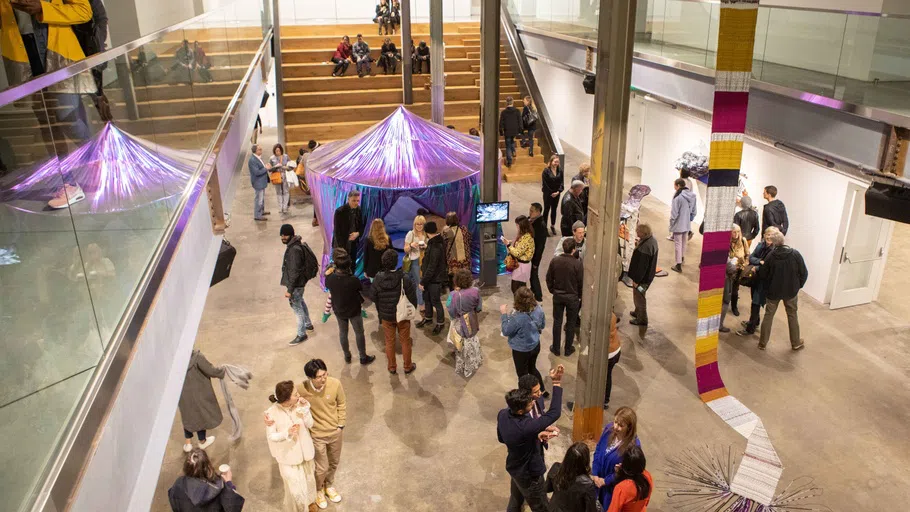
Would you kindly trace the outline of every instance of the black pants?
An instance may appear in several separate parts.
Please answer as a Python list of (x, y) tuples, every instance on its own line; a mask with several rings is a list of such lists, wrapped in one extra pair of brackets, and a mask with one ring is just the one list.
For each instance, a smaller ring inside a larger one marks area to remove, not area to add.
[(513, 361), (517, 375), (519, 378), (527, 374), (533, 375), (537, 377), (541, 385), (541, 392), (545, 391), (543, 378), (537, 368), (537, 359), (540, 352), (540, 343), (531, 352), (523, 352), (512, 350)]
[(554, 295), (553, 300), (553, 350), (560, 350), (563, 321), (563, 316), (565, 313), (565, 346), (566, 350), (572, 347), (576, 330), (577, 321), (580, 308), (580, 300), (576, 298), (568, 298)]
[(618, 362), (620, 358), (621, 351), (614, 356), (608, 359), (608, 372), (606, 384), (606, 390), (604, 402), (605, 406), (609, 404), (612, 388), (612, 374), (613, 368)]
[(423, 65), (424, 61), (426, 64), (427, 73), (431, 73), (430, 58), (431, 57), (428, 56), (424, 57), (416, 57), (414, 63), (415, 64), (414, 69), (415, 73), (419, 74), (422, 73)]
[(542, 216), (546, 221), (548, 214), (550, 215), (550, 226), (555, 226), (559, 205), (559, 195), (553, 197), (545, 193), (543, 196), (543, 204), (544, 208)]
[[(201, 430), (197, 432), (196, 432), (198, 440), (203, 443), (205, 442), (206, 438), (206, 430)], [(189, 440), (193, 437), (193, 433), (185, 429), (184, 430), (185, 439)]]
[(530, 280), (530, 287), (537, 301), (540, 302), (542, 301), (542, 289), (539, 277), (539, 262), (536, 263), (532, 262), (532, 266)]
[(347, 70), (351, 62), (347, 59), (333, 58), (332, 57), (332, 61), (335, 65), (333, 75), (343, 75)]
[(441, 289), (442, 285), (438, 283), (426, 284), (423, 291), (425, 308), (425, 317), (429, 319), (433, 319), (433, 312), (435, 308), (435, 325), (444, 325), (444, 312), (441, 299)]
[(532, 512), (547, 512), (548, 508), (548, 501), (546, 495), (546, 488), (544, 476), (542, 475), (532, 479), (523, 479), (519, 480), (514, 477), (511, 478), (510, 500), (507, 508), (507, 512), (521, 512), (526, 500)]
[(519, 281), (513, 280), (511, 282), (511, 290), (513, 294), (514, 295), (517, 290), (527, 285), (527, 283)]

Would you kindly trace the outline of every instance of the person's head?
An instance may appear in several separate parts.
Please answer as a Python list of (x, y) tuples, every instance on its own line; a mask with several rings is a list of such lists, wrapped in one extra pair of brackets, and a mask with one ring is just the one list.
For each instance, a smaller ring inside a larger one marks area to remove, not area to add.
[(548, 166), (554, 171), (559, 168), (560, 159), (558, 154), (554, 154), (552, 155), (551, 155), (548, 161)]
[(438, 234), (438, 228), (436, 222), (432, 221), (429, 221), (425, 223), (424, 229), (428, 236), (431, 238)]
[(525, 374), (519, 378), (518, 383), (519, 389), (529, 392), (533, 400), (539, 399), (542, 395), (541, 384), (538, 378), (532, 374)]
[(506, 99), (506, 105), (509, 106), (513, 106), (514, 104), (514, 100), (512, 96), (507, 96)]
[(633, 409), (624, 406), (619, 408), (614, 415), (613, 424), (610, 435), (609, 442), (610, 445), (617, 441), (619, 442), (619, 449), (620, 453), (625, 453), (634, 443), (637, 436), (637, 417)]
[(680, 178), (684, 180), (688, 179), (690, 176), (690, 172), (688, 169), (684, 168), (680, 170)]
[(280, 238), (283, 244), (288, 244), (290, 240), (294, 237), (295, 231), (292, 225), (288, 224), (283, 224), (280, 229)]
[(344, 35), (342, 39), (342, 42), (346, 44), (350, 44), (350, 40), (349, 36), (345, 35)]
[(390, 248), (385, 250), (382, 254), (381, 259), (381, 271), (393, 271), (397, 268), (398, 264), (398, 253), (393, 249)]
[(458, 269), (455, 273), (453, 278), (455, 287), (462, 290), (470, 288), (473, 284), (473, 276), (469, 269)]
[(524, 105), (530, 107), (532, 107), (533, 103), (531, 96), (524, 96), (523, 101)]
[(475, 128), (470, 128), (469, 133), (470, 135), (475, 136), (480, 136), (480, 135), (479, 131)]
[(771, 245), (775, 247), (779, 247), (785, 245), (785, 237), (782, 232), (778, 231), (773, 232), (769, 235)]
[(574, 238), (567, 238), (562, 241), (562, 248), (564, 254), (571, 255), (575, 253), (577, 246), (576, 242), (575, 242)]
[(282, 381), (275, 385), (275, 393), (269, 396), (269, 402), (276, 403), (286, 407), (292, 405), (300, 397), (293, 382), (294, 381), (286, 380), (287, 381)]
[(643, 500), (648, 498), (651, 494), (651, 485), (643, 474), (646, 468), (646, 459), (642, 449), (638, 446), (633, 444), (624, 452), (621, 464), (615, 478), (617, 484), (625, 480), (632, 480), (635, 484), (637, 492), (637, 500)]
[(742, 231), (740, 225), (733, 223), (731, 230), (731, 240), (734, 242), (740, 241), (742, 238)]
[(347, 202), (351, 208), (355, 208), (359, 207), (360, 202), (361, 198), (361, 193), (357, 190), (353, 190), (348, 193)]
[(384, 39), (384, 44), (388, 45), (392, 43), (391, 42), (390, 37), (389, 39), (388, 37)]
[(576, 245), (581, 245), (585, 240), (586, 227), (582, 221), (577, 221), (572, 225), (573, 239)]
[(369, 239), (373, 244), (374, 247), (379, 250), (384, 249), (390, 245), (390, 240), (385, 228), (385, 225), (382, 219), (377, 218), (372, 221), (369, 233)]
[(277, 156), (281, 156), (284, 155), (284, 149), (282, 145), (280, 143), (276, 143), (273, 147), (273, 155)]
[(516, 218), (515, 223), (517, 227), (518, 233), (517, 238), (527, 235), (533, 236), (533, 229), (530, 222), (529, 217), (522, 215)]
[(419, 43), (419, 45), (421, 48), (425, 48), (426, 46), (426, 42), (422, 40)]
[(639, 239), (643, 240), (653, 235), (653, 231), (649, 224), (645, 223), (639, 223), (636, 229), (636, 233)]
[(95, 243), (89, 243), (86, 249), (86, 260), (90, 262), (99, 262), (103, 257), (103, 253), (99, 245)]
[(357, 42), (363, 42), (363, 38), (361, 33), (360, 35), (359, 32), (356, 37), (357, 38)]
[(453, 211), (449, 211), (446, 215), (445, 219), (447, 227), (455, 227), (459, 226), (459, 222), (460, 220), (457, 213)]
[(750, 196), (744, 195), (740, 200), (740, 206), (745, 210), (751, 209), (752, 207), (752, 200)]
[(772, 245), (772, 236), (776, 233), (780, 233), (780, 231), (776, 226), (771, 226), (766, 228), (763, 236), (763, 241), (768, 245)]
[(320, 389), (325, 386), (328, 376), (327, 367), (323, 360), (318, 358), (316, 359), (312, 359), (305, 364), (304, 370), (305, 374), (315, 388)]
[(217, 478), (214, 468), (205, 450), (197, 447), (191, 450), (186, 456), (183, 467), (183, 471), (184, 475), (191, 478), (195, 478), (211, 482), (215, 482)]
[(333, 261), (336, 269), (345, 272), (351, 272), (353, 263), (349, 254), (345, 249), (341, 248), (335, 248), (333, 251)]
[(518, 389), (512, 389), (505, 396), (506, 403), (511, 413), (517, 415), (522, 415), (527, 413), (531, 408), (533, 404), (533, 400), (529, 391)]
[(422, 215), (418, 215), (414, 218), (413, 225), (413, 231), (416, 233), (423, 233), (427, 222), (425, 217)]
[(570, 189), (572, 193), (575, 197), (579, 197), (582, 193), (584, 189), (585, 185), (583, 181), (579, 180), (574, 180), (571, 184)]
[(307, 151), (307, 149), (302, 147), (301, 147), (298, 152), (299, 157), (300, 156), (303, 156)]
[(764, 187), (763, 194), (763, 198), (767, 201), (773, 201), (776, 197), (778, 193), (777, 187), (772, 185)]
[(532, 291), (527, 286), (523, 286), (517, 290), (514, 295), (514, 302), (513, 306), (516, 311), (528, 313), (534, 310), (538, 305)]
[(590, 163), (586, 162), (585, 162), (579, 165), (579, 174), (584, 177), (587, 177), (590, 173)]
[(529, 210), (530, 217), (535, 218), (539, 217), (543, 211), (543, 207), (540, 203), (534, 202), (536, 203), (531, 203)]
[(308, 143), (307, 149), (312, 152), (314, 150), (319, 146), (318, 142), (314, 140), (310, 140)]
[(676, 190), (680, 190), (686, 188), (686, 180), (681, 178), (679, 178), (674, 181), (674, 189)]
[(251, 148), (251, 152), (257, 156), (261, 156), (263, 151), (261, 145), (257, 144), (253, 144)]
[(578, 476), (587, 475), (591, 474), (590, 450), (587, 444), (583, 442), (577, 442), (570, 446), (565, 455), (561, 465), (557, 471), (553, 483), (555, 490), (562, 491), (567, 490), (574, 482)]

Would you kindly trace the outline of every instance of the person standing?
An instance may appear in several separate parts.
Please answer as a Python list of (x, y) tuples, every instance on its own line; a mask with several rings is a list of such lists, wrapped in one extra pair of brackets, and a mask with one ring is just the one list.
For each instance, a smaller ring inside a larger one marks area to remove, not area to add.
[(332, 247), (345, 249), (352, 262), (352, 270), (356, 268), (360, 239), (364, 226), (363, 214), (360, 205), (361, 193), (357, 190), (353, 190), (348, 193), (347, 202), (334, 211), (334, 227)]
[(199, 350), (194, 350), (189, 361), (181, 394), (178, 404), (185, 437), (184, 451), (188, 453), (192, 450), (192, 439), (194, 431), (197, 435), (199, 448), (206, 449), (215, 441), (215, 436), (207, 436), (206, 432), (219, 426), (224, 419), (210, 379), (222, 379), (225, 375), (225, 368), (213, 366)]
[(558, 256), (563, 254), (563, 243), (567, 240), (573, 240), (575, 243), (576, 256), (583, 261), (586, 251), (586, 228), (584, 223), (580, 221), (576, 221), (572, 227), (572, 235), (562, 237), (557, 245), (554, 256)]
[(559, 164), (559, 156), (554, 154), (550, 158), (549, 162), (542, 172), (541, 178), (544, 210), (543, 211), (543, 216), (545, 220), (549, 214), (551, 234), (556, 235), (556, 230), (555, 226), (560, 197), (564, 190), (564, 176), (563, 171)]
[[(537, 368), (537, 361), (540, 351), (540, 334), (546, 326), (545, 315), (541, 307), (534, 299), (533, 295), (527, 287), (521, 287), (514, 294), (513, 312), (507, 314), (508, 308), (504, 303), (500, 308), (501, 316), (501, 332), (508, 340), (508, 344), (512, 352), (513, 361), (518, 378), (526, 374), (533, 374), (542, 382), (542, 378)], [(545, 390), (543, 396), (549, 396)]]
[(738, 307), (739, 291), (739, 278), (745, 267), (748, 263), (750, 243), (744, 238), (742, 229), (740, 225), (734, 224), (731, 230), (731, 236), (730, 249), (728, 255), (728, 260), (735, 260), (736, 270), (734, 274), (728, 278), (730, 287), (730, 299), (731, 311), (734, 316), (739, 316), (740, 314)]
[(580, 197), (581, 202), (585, 213), (585, 223), (587, 223), (587, 214), (589, 193), (590, 181), (590, 165), (587, 161), (579, 165), (579, 173), (572, 178), (573, 181), (582, 181), (585, 186)]
[(620, 359), (621, 351), (621, 343), (619, 338), (617, 325), (618, 321), (617, 315), (611, 311), (610, 337), (608, 359), (608, 371), (606, 385), (604, 404), (603, 406), (604, 410), (608, 409), (612, 391), (612, 372), (614, 367)]
[(553, 463), (547, 475), (546, 485), (548, 493), (553, 493), (550, 503), (550, 511), (555, 512), (601, 512), (597, 498), (597, 489), (591, 476), (591, 465), (590, 450), (585, 442), (577, 442), (569, 447), (562, 462)]
[(297, 319), (297, 336), (288, 344), (293, 346), (298, 345), (308, 339), (307, 331), (314, 330), (303, 295), (308, 279), (317, 275), (318, 271), (318, 265), (313, 254), (312, 259), (308, 258), (307, 251), (312, 252), (309, 247), (305, 247), (300, 236), (296, 235), (293, 226), (285, 223), (280, 229), (281, 242), (287, 246), (283, 257), (281, 285), (286, 287), (285, 297), (289, 299), (289, 303)]
[(538, 114), (536, 109), (533, 104), (531, 96), (525, 96), (523, 99), (524, 106), (522, 112), (522, 123), (525, 131), (522, 143), (522, 147), (527, 147), (530, 157), (534, 157), (534, 134), (537, 128)]
[(411, 324), (409, 319), (398, 321), (397, 316), (397, 307), (400, 300), (407, 300), (417, 307), (416, 286), (402, 270), (397, 270), (398, 256), (394, 249), (386, 249), (381, 258), (381, 269), (376, 276), (370, 290), (370, 296), (376, 306), (377, 313), (384, 333), (385, 341), (385, 350), (388, 362), (388, 372), (393, 375), (397, 374), (397, 364), (395, 348), (396, 332), (401, 343), (405, 375), (412, 373), (416, 368), (416, 364), (411, 362), (412, 342), (410, 334)]
[(377, 218), (373, 220), (371, 224), (364, 255), (364, 273), (372, 280), (380, 270), (382, 257), (386, 250), (390, 248), (391, 244), (390, 238), (386, 231), (385, 225), (382, 219)]
[(617, 480), (617, 467), (623, 463), (625, 456), (633, 446), (642, 446), (637, 436), (637, 415), (630, 407), (619, 407), (614, 416), (614, 421), (606, 426), (595, 448), (592, 467), (593, 479), (598, 488), (598, 497), (604, 509), (609, 508), (613, 496), (614, 486)]
[(478, 289), (473, 286), (473, 277), (470, 271), (461, 268), (454, 275), (454, 289), (447, 299), (447, 308), (451, 318), (449, 341), (455, 348), (455, 372), (469, 379), (483, 363), (483, 354), (478, 336), (479, 328), (479, 321), (477, 315), (482, 309), (482, 298)]
[(646, 294), (656, 274), (659, 246), (653, 235), (650, 225), (640, 222), (636, 228), (638, 240), (637, 246), (633, 252), (627, 274), (633, 283), (633, 300), (635, 309), (631, 313), (630, 325), (647, 326), (648, 320)]
[(362, 34), (357, 34), (357, 42), (352, 47), (352, 60), (355, 62), (358, 76), (361, 78), (365, 75), (371, 75), (371, 64), (373, 60), (371, 56), (369, 45), (364, 40)]
[(267, 220), (265, 216), (271, 214), (265, 208), (265, 191), (270, 181), (268, 170), (262, 160), (261, 156), (263, 151), (262, 146), (258, 144), (254, 144), (251, 149), (252, 153), (248, 161), (251, 184), (254, 190), (254, 204), (253, 206), (254, 220), (259, 221), (263, 221)]
[(503, 243), (507, 246), (508, 256), (517, 261), (517, 265), (511, 272), (511, 289), (513, 293), (520, 288), (526, 286), (531, 276), (532, 261), (535, 251), (533, 231), (531, 224), (526, 216), (522, 215), (517, 217), (515, 222), (517, 230), (516, 240), (509, 240), (504, 237), (502, 239)]
[[(405, 237), (405, 246), (404, 269), (415, 285), (419, 285), (421, 276), (421, 272), (422, 262), (427, 243), (427, 235), (425, 231), (426, 219), (423, 215), (418, 214), (413, 221), (412, 230), (407, 233)], [(423, 316), (425, 306), (422, 293), (417, 293), (418, 307)]]
[(285, 154), (282, 144), (275, 144), (273, 147), (273, 154), (269, 160), (269, 173), (276, 173), (280, 175), (280, 183), (277, 183), (273, 180), (275, 187), (280, 213), (285, 214), (289, 213), (290, 203), (290, 191), (289, 184), (287, 180), (286, 172), (290, 169), (289, 156)]
[(617, 467), (612, 497), (607, 512), (646, 512), (653, 489), (653, 480), (651, 475), (646, 469), (646, 457), (639, 446), (632, 445), (624, 455), (622, 463)]
[(759, 220), (758, 215), (753, 206), (751, 197), (745, 195), (740, 200), (741, 210), (735, 213), (733, 223), (740, 226), (743, 238), (747, 241), (747, 249), (751, 247), (752, 242), (760, 233)]
[(569, 191), (564, 194), (561, 206), (561, 219), (560, 224), (561, 234), (563, 237), (572, 236), (572, 231), (577, 222), (582, 222), (584, 225), (584, 209), (580, 197), (585, 187), (584, 183), (580, 181), (573, 181)]
[(332, 309), (335, 314), (339, 328), (340, 342), (344, 355), (345, 362), (350, 363), (352, 359), (348, 339), (349, 325), (353, 327), (361, 365), (369, 365), (375, 360), (375, 356), (367, 354), (361, 308), (364, 301), (362, 293), (363, 289), (362, 283), (353, 273), (352, 266), (353, 262), (345, 250), (336, 248), (333, 252), (334, 271), (325, 277), (325, 286), (329, 290)]
[(345, 35), (337, 47), (331, 60), (335, 65), (332, 75), (333, 77), (344, 76), (352, 60), (352, 48), (349, 37)]
[(446, 258), (448, 281), (450, 284), (455, 272), (460, 269), (466, 269), (470, 270), (471, 246), (471, 235), (466, 226), (460, 225), (460, 221), (456, 212), (448, 212), (445, 219), (446, 227), (443, 233), (443, 238), (445, 242)]
[(548, 234), (546, 226), (546, 218), (541, 214), (542, 210), (542, 205), (538, 203), (532, 203), (529, 210), (529, 219), (533, 229), (534, 251), (531, 263), (530, 287), (537, 301), (542, 303), (542, 289), (539, 277), (539, 268), (546, 245)]
[(565, 335), (565, 357), (571, 356), (575, 351), (573, 344), (582, 295), (584, 270), (582, 261), (576, 256), (575, 240), (568, 238), (563, 241), (563, 254), (552, 259), (546, 275), (546, 281), (548, 289), (553, 296), (553, 342), (549, 350), (556, 356), (560, 356), (560, 341), (563, 322), (563, 314), (566, 314)]
[(763, 197), (768, 203), (763, 207), (761, 232), (765, 232), (770, 227), (774, 227), (780, 230), (781, 234), (786, 235), (789, 227), (788, 215), (785, 205), (781, 200), (777, 199), (778, 191), (777, 187), (771, 185), (765, 187), (763, 191)]
[(806, 283), (808, 276), (808, 271), (803, 258), (797, 250), (785, 245), (784, 235), (780, 232), (775, 232), (770, 237), (773, 248), (758, 271), (760, 280), (767, 283), (767, 301), (764, 321), (761, 326), (760, 339), (758, 348), (764, 350), (769, 342), (774, 316), (781, 301), (783, 301), (787, 315), (791, 348), (795, 351), (801, 350), (806, 346), (800, 336), (798, 317), (798, 292)]
[(195, 448), (188, 453), (183, 465), (183, 475), (179, 477), (168, 491), (168, 500), (173, 512), (240, 512), (245, 502), (244, 498), (236, 492), (236, 488), (232, 481), (232, 472), (228, 471), (218, 476), (206, 452), (200, 448)]
[(500, 113), (499, 128), (500, 135), (504, 137), (505, 145), (506, 166), (511, 167), (516, 154), (515, 141), (515, 137), (521, 135), (523, 129), (521, 112), (515, 108), (513, 96), (506, 96), (506, 108)]
[(429, 221), (424, 228), (428, 236), (427, 247), (423, 261), (422, 275), (420, 283), (420, 289), (424, 295), (424, 303), (426, 307), (424, 318), (415, 327), (422, 328), (433, 320), (435, 309), (435, 323), (433, 331), (434, 336), (442, 332), (445, 320), (441, 299), (442, 288), (448, 280), (447, 266), (445, 255), (445, 245), (443, 239), (438, 233), (436, 222)]
[(497, 439), (507, 447), (506, 469), (510, 476), (510, 497), (506, 512), (521, 512), (526, 500), (532, 512), (548, 512), (545, 478), (546, 466), (543, 453), (543, 443), (559, 435), (559, 429), (553, 424), (560, 418), (562, 401), (561, 379), (564, 371), (563, 365), (559, 365), (554, 369), (549, 370), (553, 388), (553, 398), (547, 411), (541, 415), (533, 418), (529, 414), (536, 404), (528, 390), (514, 389), (508, 392), (505, 397), (508, 407), (499, 411), (497, 419)]
[(756, 245), (752, 253), (749, 257), (749, 263), (752, 268), (744, 271), (744, 277), (749, 278), (745, 275), (747, 271), (751, 276), (751, 308), (749, 320), (742, 323), (743, 329), (736, 331), (738, 336), (748, 336), (753, 334), (760, 325), (761, 308), (765, 306), (768, 282), (761, 278), (761, 268), (774, 247), (771, 241), (772, 234), (780, 232), (776, 227), (769, 227), (765, 232), (762, 241)]
[(674, 185), (676, 191), (672, 202), (669, 229), (672, 234), (675, 248), (675, 265), (670, 269), (676, 272), (681, 273), (692, 220), (694, 220), (696, 209), (696, 196), (686, 185), (686, 180), (680, 178), (675, 180)]
[(300, 396), (292, 381), (282, 381), (276, 385), (274, 394), (268, 396), (273, 405), (266, 410), (266, 420), (272, 424), (266, 428), (268, 444), (271, 454), (277, 461), (280, 474), (284, 482), (286, 510), (293, 512), (313, 511), (316, 507), (315, 450), (310, 431), (314, 424), (310, 403)]
[(311, 431), (315, 452), (316, 505), (323, 510), (327, 507), (326, 498), (333, 503), (338, 503), (343, 499), (334, 486), (334, 477), (340, 462), (343, 443), (343, 432), (346, 422), (346, 397), (341, 381), (328, 375), (326, 364), (320, 359), (311, 359), (304, 367), (306, 378), (301, 388), (301, 396), (309, 401), (314, 422)]

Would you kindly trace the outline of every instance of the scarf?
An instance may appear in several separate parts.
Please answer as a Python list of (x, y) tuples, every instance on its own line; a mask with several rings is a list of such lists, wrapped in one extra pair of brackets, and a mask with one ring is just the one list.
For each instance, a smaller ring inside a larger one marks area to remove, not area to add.
[[(236, 442), (242, 435), (242, 425), (239, 412), (235, 405), (231, 394), (227, 386), (226, 379), (222, 378), (220, 384), (226, 406), (232, 421), (232, 431), (229, 437), (230, 442)], [(225, 370), (225, 376), (241, 389), (249, 389), (249, 381), (252, 377), (252, 373), (242, 367), (226, 364), (222, 366)]]

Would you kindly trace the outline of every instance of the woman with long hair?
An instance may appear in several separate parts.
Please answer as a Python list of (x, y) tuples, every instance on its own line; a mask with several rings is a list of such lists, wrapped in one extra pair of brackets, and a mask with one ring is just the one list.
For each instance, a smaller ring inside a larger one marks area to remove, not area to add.
[(372, 221), (367, 241), (367, 247), (364, 256), (364, 272), (371, 280), (380, 271), (382, 254), (391, 246), (391, 241), (389, 235), (387, 234), (383, 220), (377, 218)]
[(471, 252), (471, 235), (465, 226), (460, 225), (460, 220), (456, 212), (448, 212), (445, 217), (446, 225), (443, 235), (446, 245), (446, 257), (448, 274), (451, 282), (455, 272), (460, 269), (465, 269), (470, 270)]
[(606, 426), (596, 446), (593, 459), (592, 471), (595, 483), (599, 486), (598, 496), (604, 509), (608, 508), (612, 499), (613, 488), (616, 481), (616, 466), (622, 463), (625, 455), (632, 446), (640, 446), (640, 442), (637, 436), (637, 417), (634, 411), (628, 407), (619, 407), (614, 416), (614, 421)]
[(273, 154), (269, 160), (269, 171), (271, 175), (280, 174), (280, 182), (277, 182), (277, 176), (272, 182), (274, 183), (279, 207), (279, 212), (283, 214), (289, 213), (290, 199), (290, 193), (289, 186), (285, 172), (291, 169), (289, 157), (285, 152), (282, 145), (279, 143), (273, 146)]
[(653, 489), (653, 481), (651, 475), (646, 469), (646, 458), (640, 447), (633, 445), (627, 451), (622, 462), (617, 469), (612, 498), (607, 512), (646, 512)]
[(468, 378), (483, 364), (483, 355), (478, 337), (479, 327), (479, 321), (477, 315), (482, 309), (482, 298), (477, 288), (473, 286), (473, 275), (467, 269), (459, 269), (454, 276), (454, 289), (450, 294), (447, 301), (447, 309), (452, 319), (448, 339), (455, 349), (455, 373)]
[(293, 382), (288, 380), (280, 382), (275, 386), (275, 393), (269, 396), (269, 401), (273, 404), (266, 412), (267, 432), (267, 438), (271, 454), (277, 460), (280, 474), (284, 482), (286, 510), (290, 512), (316, 511), (315, 448), (309, 432), (314, 423), (309, 402), (300, 396)]
[(750, 243), (744, 238), (741, 227), (734, 223), (731, 230), (731, 240), (728, 258), (731, 259), (735, 258), (738, 271), (732, 280), (731, 286), (730, 297), (731, 311), (734, 316), (739, 316), (738, 304), (739, 292), (739, 275), (748, 263), (748, 258), (750, 254), (749, 249)]
[(591, 476), (590, 451), (586, 443), (582, 442), (577, 442), (569, 447), (562, 462), (553, 464), (547, 476), (546, 482), (547, 492), (553, 494), (549, 504), (551, 512), (597, 512), (601, 510), (597, 499), (597, 488)]
[[(414, 219), (411, 231), (408, 232), (405, 237), (405, 249), (404, 269), (410, 278), (412, 282), (416, 284), (420, 282), (421, 272), (421, 266), (427, 243), (428, 237), (424, 229), (427, 221), (423, 215), (417, 215)], [(417, 293), (418, 307), (422, 315), (425, 309), (422, 293)]]
[(529, 287), (521, 287), (514, 294), (513, 312), (507, 314), (508, 307), (504, 304), (500, 307), (501, 317), (501, 332), (507, 339), (512, 352), (513, 361), (518, 378), (528, 374), (534, 375), (541, 384), (541, 388), (544, 397), (548, 397), (549, 393), (543, 389), (543, 379), (537, 368), (537, 359), (540, 352), (540, 334), (546, 326), (545, 315), (541, 307), (536, 301)]
[(174, 484), (168, 491), (168, 497), (171, 508), (174, 512), (241, 512), (245, 499), (236, 493), (236, 489), (232, 481), (232, 475), (230, 470), (220, 475), (217, 474), (205, 450), (198, 448), (193, 448), (187, 455), (183, 465), (183, 476), (178, 477)]
[(538, 113), (533, 103), (531, 96), (526, 96), (523, 98), (522, 123), (525, 130), (522, 135), (522, 147), (528, 148), (530, 158), (534, 156), (534, 134), (537, 128)]
[(512, 258), (517, 263), (511, 270), (511, 289), (513, 294), (520, 288), (526, 286), (531, 276), (531, 261), (534, 255), (535, 245), (533, 234), (533, 229), (527, 216), (521, 215), (515, 221), (517, 231), (516, 240), (510, 240), (503, 238), (503, 243), (507, 245), (508, 257)]
[(543, 201), (544, 209), (542, 215), (545, 221), (549, 215), (550, 233), (556, 235), (556, 230), (555, 225), (558, 211), (560, 207), (560, 197), (564, 189), (564, 173), (559, 164), (560, 160), (558, 155), (554, 154), (550, 158), (547, 165), (543, 170), (541, 176), (541, 188), (543, 196)]
[(374, 21), (379, 24), (379, 35), (383, 35), (383, 29), (385, 29), (385, 35), (389, 35), (392, 28), (391, 25), (391, 10), (387, 0), (380, 0), (375, 9), (375, 16)]

